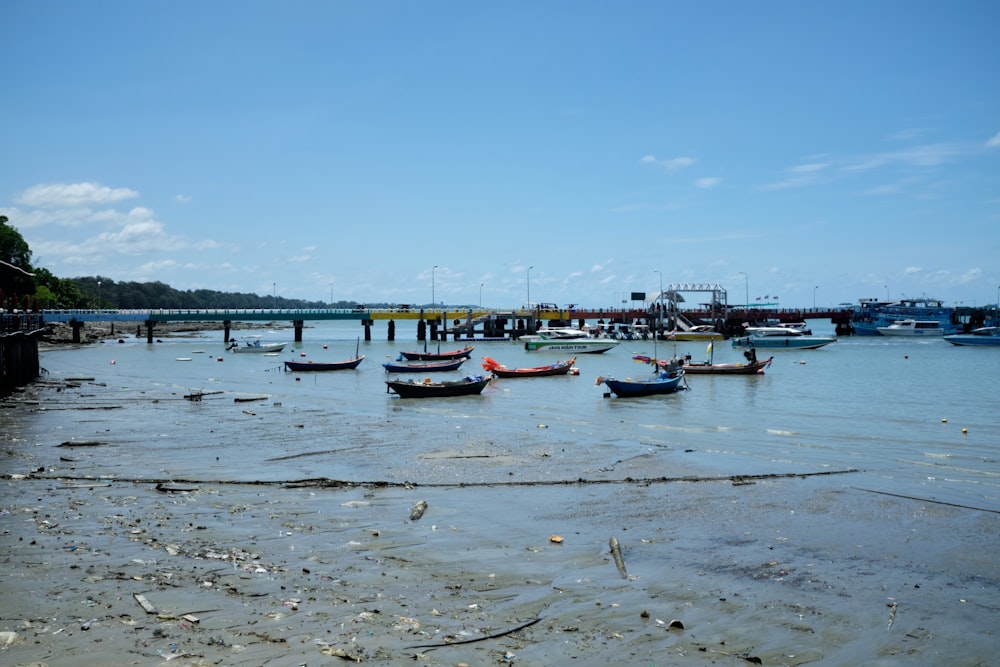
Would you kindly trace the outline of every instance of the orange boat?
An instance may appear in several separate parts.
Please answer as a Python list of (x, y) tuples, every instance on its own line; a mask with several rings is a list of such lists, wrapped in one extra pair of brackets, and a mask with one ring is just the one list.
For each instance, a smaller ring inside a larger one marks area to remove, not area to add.
[(565, 361), (556, 362), (542, 366), (523, 368), (516, 368), (512, 369), (488, 357), (483, 356), (482, 366), (485, 370), (493, 372), (496, 376), (509, 378), (520, 377), (536, 377), (562, 375), (568, 374), (575, 362), (575, 357)]

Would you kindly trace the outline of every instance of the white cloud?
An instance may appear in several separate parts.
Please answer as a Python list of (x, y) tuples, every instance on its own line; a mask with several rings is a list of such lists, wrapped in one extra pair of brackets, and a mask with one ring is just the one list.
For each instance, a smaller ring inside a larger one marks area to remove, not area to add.
[(995, 148), (1000, 147), (1000, 131), (986, 142), (986, 146), (990, 148)]
[(127, 188), (112, 188), (95, 183), (85, 182), (72, 184), (41, 184), (33, 186), (14, 196), (15, 203), (40, 208), (57, 208), (78, 207), (90, 205), (107, 205), (138, 197), (140, 193)]
[(648, 155), (640, 158), (640, 163), (647, 164), (662, 168), (668, 171), (672, 171), (693, 165), (696, 162), (694, 158), (684, 156), (667, 159), (658, 159), (654, 156)]
[(704, 177), (706, 178), (701, 178), (694, 181), (694, 185), (698, 188), (703, 189), (711, 189), (717, 186), (721, 183), (721, 179), (717, 177)]

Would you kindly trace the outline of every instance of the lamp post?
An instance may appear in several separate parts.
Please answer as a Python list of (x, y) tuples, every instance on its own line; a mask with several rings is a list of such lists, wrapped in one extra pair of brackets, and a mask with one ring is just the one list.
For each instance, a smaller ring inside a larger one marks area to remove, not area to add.
[(529, 309), (531, 308), (530, 293), (530, 272), (533, 266), (529, 266), (526, 272), (526, 294), (527, 298), (526, 305)]
[(273, 292), (272, 295), (272, 310), (276, 310), (276, 282), (273, 282), (272, 285)]
[(333, 298), (333, 282), (329, 282), (330, 292), (330, 296), (329, 307), (332, 308)]
[(432, 301), (431, 305), (432, 309), (434, 308), (436, 303), (435, 298), (435, 274), (437, 266), (438, 265), (434, 265), (432, 269)]
[(818, 290), (819, 286), (815, 286), (814, 288), (813, 297), (813, 311), (817, 310), (816, 309), (816, 291)]
[(653, 271), (658, 274), (659, 282), (659, 289), (658, 300), (660, 306), (657, 315), (657, 324), (656, 331), (654, 331), (654, 341), (658, 338), (660, 333), (662, 332), (663, 312), (664, 311), (663, 304), (662, 273), (659, 269)]
[(485, 283), (481, 283), (480, 286), (479, 302), (479, 306), (480, 310), (482, 309), (482, 305), (483, 299), (482, 300), (483, 287)]
[(886, 291), (887, 298), (886, 300), (887, 302), (890, 301), (889, 290), (888, 286), (886, 284), (884, 287)]
[(99, 279), (97, 282), (97, 309), (100, 310), (101, 301), (100, 296), (100, 292), (101, 282)]
[(744, 276), (745, 280), (745, 312), (748, 313), (749, 311), (749, 299), (748, 278), (748, 274), (741, 271), (740, 274)]

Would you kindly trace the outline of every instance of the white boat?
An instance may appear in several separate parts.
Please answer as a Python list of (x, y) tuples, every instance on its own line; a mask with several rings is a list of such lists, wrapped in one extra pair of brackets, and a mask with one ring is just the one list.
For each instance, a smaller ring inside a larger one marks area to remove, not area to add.
[(686, 341), (712, 341), (721, 340), (724, 338), (723, 334), (716, 331), (712, 325), (695, 325), (686, 330), (673, 330), (664, 334), (665, 340)]
[(232, 343), (228, 349), (236, 353), (276, 353), (283, 350), (287, 343), (262, 343), (258, 340), (247, 342), (242, 347), (235, 342)]
[(542, 350), (550, 350), (563, 352), (586, 353), (602, 353), (619, 345), (619, 341), (614, 339), (593, 336), (586, 331), (569, 327), (540, 328), (535, 334), (521, 336), (519, 340), (523, 342), (525, 350), (531, 351)]
[(878, 334), (885, 336), (901, 336), (940, 337), (946, 333), (938, 320), (920, 320), (906, 319), (904, 320), (899, 320), (888, 326), (877, 327)]
[(746, 327), (746, 335), (732, 339), (732, 347), (774, 348), (807, 349), (815, 349), (836, 342), (836, 338), (806, 335), (799, 331), (786, 327)]
[(945, 335), (943, 339), (955, 345), (966, 346), (1000, 346), (1000, 326), (990, 326), (975, 329), (968, 333)]

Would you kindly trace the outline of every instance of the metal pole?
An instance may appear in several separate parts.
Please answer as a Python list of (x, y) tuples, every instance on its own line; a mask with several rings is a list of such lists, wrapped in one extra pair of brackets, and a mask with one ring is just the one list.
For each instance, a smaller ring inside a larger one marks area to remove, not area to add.
[(530, 293), (530, 271), (534, 266), (529, 266), (526, 273), (527, 277), (526, 280), (527, 298), (526, 307), (531, 308)]
[(481, 283), (480, 285), (479, 306), (481, 310), (482, 308), (482, 300), (483, 302), (482, 296), (484, 283)]
[(436, 303), (435, 298), (435, 274), (437, 266), (438, 265), (434, 265), (432, 269), (432, 300), (431, 307), (434, 308)]
[(819, 286), (815, 286), (814, 288), (813, 301), (813, 311), (817, 310), (816, 309), (816, 291), (818, 290)]

